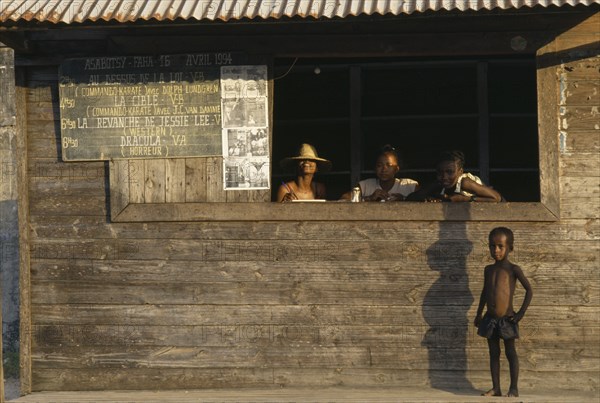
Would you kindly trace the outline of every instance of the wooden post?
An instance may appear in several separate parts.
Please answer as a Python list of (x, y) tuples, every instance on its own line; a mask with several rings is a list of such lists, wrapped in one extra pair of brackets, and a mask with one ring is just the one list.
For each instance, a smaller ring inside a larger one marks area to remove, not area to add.
[(19, 269), (19, 284), (20, 296), (19, 307), (20, 327), (19, 331), (20, 367), (20, 386), (22, 395), (31, 393), (32, 384), (31, 351), (31, 297), (29, 227), (29, 203), (27, 161), (27, 120), (26, 81), (23, 69), (15, 71), (16, 89), (15, 94), (16, 116), (16, 155), (18, 199)]
[(490, 184), (490, 171), (489, 164), (490, 160), (489, 143), (490, 134), (489, 129), (488, 74), (488, 66), (487, 62), (478, 62), (477, 66), (478, 96), (478, 102), (479, 108), (478, 113), (479, 117), (478, 122), (479, 144), (479, 176), (485, 184)]
[[(0, 403), (4, 403), (4, 398), (5, 394), (4, 389), (4, 381), (3, 366), (2, 343), (2, 337), (0, 334)], [(0, 325), (2, 322), (2, 287), (1, 275), (0, 278)]]
[(362, 168), (362, 164), (360, 151), (361, 137), (361, 117), (362, 113), (361, 108), (361, 89), (360, 85), (361, 79), (361, 70), (359, 66), (351, 66), (350, 71), (350, 85), (351, 93), (350, 116), (351, 128), (350, 126), (351, 162), (351, 181), (350, 186), (356, 186), (360, 179), (360, 175)]
[[(14, 188), (14, 150), (11, 139), (14, 138), (15, 126), (14, 85), (13, 51), (0, 42), (0, 181), (0, 232), (3, 236), (0, 240), (0, 265), (2, 269), (0, 276), (0, 323), (2, 323), (2, 308), (3, 304), (2, 288), (5, 284), (10, 290), (13, 285), (14, 272), (18, 269), (16, 260), (9, 258), (15, 255), (17, 246), (14, 240), (16, 236), (16, 221), (13, 216), (13, 207), (17, 198)], [(4, 403), (4, 388), (3, 359), (2, 350), (2, 336), (0, 332), (0, 403)], [(6, 305), (12, 309), (11, 301)], [(10, 314), (8, 319), (10, 321)]]

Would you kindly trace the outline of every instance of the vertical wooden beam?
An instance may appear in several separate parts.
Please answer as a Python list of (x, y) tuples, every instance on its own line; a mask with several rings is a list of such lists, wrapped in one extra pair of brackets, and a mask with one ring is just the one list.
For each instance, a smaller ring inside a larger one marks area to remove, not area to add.
[(20, 300), (20, 376), (21, 394), (31, 394), (32, 385), (31, 339), (32, 335), (31, 310), (30, 250), (29, 227), (29, 188), (27, 142), (27, 84), (25, 72), (21, 67), (15, 71), (16, 81), (16, 90), (15, 94), (16, 114), (17, 186), (19, 198), (18, 203), (19, 245), (19, 278)]
[(485, 184), (490, 184), (490, 170), (489, 166), (490, 160), (489, 137), (490, 137), (489, 128), (489, 114), (488, 71), (488, 62), (484, 61), (477, 63), (477, 87), (478, 109), (479, 161), (479, 176)]
[(130, 201), (130, 189), (129, 185), (130, 181), (129, 174), (129, 165), (131, 160), (111, 160), (109, 163), (110, 171), (110, 175), (109, 179), (110, 183), (110, 202), (111, 212), (110, 210), (111, 219), (113, 220), (126, 208)]
[[(13, 286), (11, 280), (11, 274), (18, 270), (15, 260), (10, 258), (18, 247), (12, 240), (18, 230), (18, 223), (13, 217), (13, 208), (18, 198), (15, 185), (16, 179), (13, 175), (15, 171), (14, 166), (15, 160), (14, 137), (16, 128), (14, 90), (14, 54), (12, 50), (4, 47), (0, 42), (0, 232), (2, 236), (0, 240), (0, 290), (0, 325), (2, 321), (3, 299), (2, 287), (9, 289)], [(4, 382), (2, 349), (3, 343), (3, 335), (0, 329), (0, 403), (4, 403)], [(11, 308), (13, 302), (9, 301), (6, 306)]]
[(181, 158), (174, 159), (167, 159), (165, 169), (166, 180), (165, 181), (165, 202), (170, 203), (185, 202), (185, 159)]
[(145, 203), (145, 194), (144, 190), (145, 182), (145, 160), (129, 160), (128, 169), (129, 167), (129, 172), (128, 176), (129, 182), (129, 197), (131, 203)]
[[(224, 190), (223, 177), (223, 157), (208, 157), (205, 159), (206, 163), (206, 188), (207, 192), (206, 199), (207, 202), (226, 202), (226, 191)], [(246, 198), (249, 196), (247, 193)]]
[(556, 50), (556, 39), (537, 51), (537, 59), (538, 125), (540, 184), (540, 193), (541, 201), (549, 211), (559, 218), (560, 214), (560, 193), (559, 180), (560, 175), (559, 160), (559, 136), (561, 135), (559, 125), (559, 85), (557, 77), (558, 66), (548, 59), (554, 57)]
[[(255, 199), (252, 201), (260, 201), (269, 202), (272, 198), (272, 194), (271, 189), (277, 185), (273, 183), (273, 128), (274, 116), (273, 112), (274, 108), (274, 88), (275, 83), (274, 70), (274, 58), (270, 55), (267, 60), (268, 70), (268, 79), (267, 83), (268, 87), (268, 141), (269, 171), (268, 175), (270, 183), (269, 189), (262, 193), (262, 199)], [(256, 194), (259, 196), (260, 192)]]
[[(0, 331), (0, 403), (4, 403), (5, 399), (4, 384), (3, 363), (4, 363), (3, 359), (2, 350), (3, 343), (2, 342), (3, 337), (1, 335), (1, 329)], [(2, 280), (0, 275), (0, 325), (2, 322)]]
[(185, 202), (202, 202), (206, 201), (207, 193), (206, 176), (206, 163), (205, 158), (187, 158), (185, 161)]
[(360, 179), (360, 173), (362, 169), (361, 158), (361, 117), (362, 113), (361, 108), (362, 97), (361, 78), (361, 70), (360, 66), (351, 66), (350, 69), (350, 166), (350, 186), (355, 186)]
[(144, 203), (164, 203), (166, 195), (165, 189), (166, 187), (166, 180), (165, 159), (149, 159), (145, 160), (144, 169), (144, 184), (143, 188), (144, 192)]

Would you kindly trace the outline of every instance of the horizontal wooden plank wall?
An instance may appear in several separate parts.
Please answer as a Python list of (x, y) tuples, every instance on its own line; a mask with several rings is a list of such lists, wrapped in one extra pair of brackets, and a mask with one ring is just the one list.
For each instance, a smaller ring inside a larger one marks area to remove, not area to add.
[[(510, 225), (516, 236), (514, 257), (531, 280), (536, 294), (522, 325), (522, 338), (517, 343), (521, 361), (521, 391), (534, 388), (598, 390), (600, 365), (600, 286), (598, 282), (600, 223), (598, 199), (600, 172), (597, 112), (598, 57), (589, 57), (555, 67), (567, 86), (561, 110), (565, 143), (560, 155), (561, 219), (556, 223), (407, 222), (238, 222), (110, 223), (108, 207), (108, 162), (60, 162), (56, 68), (30, 67), (27, 72), (29, 85), (27, 110), (30, 214), (33, 390), (62, 390), (309, 386), (432, 386), (442, 388), (462, 386), (483, 389), (490, 385), (486, 341), (476, 336), (472, 322), (482, 284), (482, 267), (490, 262), (486, 246), (488, 231), (496, 225)], [(560, 36), (556, 46), (576, 44), (589, 39), (598, 18)], [(190, 159), (146, 163), (138, 172), (150, 177), (152, 164), (163, 164), (159, 170), (203, 170)], [(159, 195), (142, 193), (144, 198), (189, 198), (183, 187), (197, 188), (186, 180), (185, 184), (160, 182), (165, 192)], [(516, 304), (520, 304), (524, 293), (519, 289)], [(507, 385), (505, 366), (502, 381)]]
[(200, 157), (195, 158), (158, 159), (146, 160), (126, 160), (115, 162), (114, 171), (119, 178), (113, 186), (118, 191), (129, 195), (129, 202), (138, 204), (155, 203), (202, 202), (270, 202), (271, 191), (267, 189), (251, 190), (223, 190), (223, 157)]

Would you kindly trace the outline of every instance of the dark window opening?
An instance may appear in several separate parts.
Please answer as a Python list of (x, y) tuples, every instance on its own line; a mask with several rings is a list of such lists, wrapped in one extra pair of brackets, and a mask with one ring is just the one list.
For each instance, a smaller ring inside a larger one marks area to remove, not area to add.
[(358, 180), (374, 176), (374, 160), (381, 146), (391, 144), (399, 150), (404, 162), (401, 176), (415, 179), (422, 183), (433, 181), (437, 156), (445, 149), (461, 149), (466, 155), (466, 171), (477, 175), (504, 195), (508, 201), (540, 201), (538, 154), (536, 71), (534, 56), (525, 58), (445, 59), (410, 60), (399, 59), (277, 59), (275, 65), (273, 121), (273, 193), (277, 191), (278, 183), (291, 177), (291, 173), (283, 171), (278, 164), (281, 159), (294, 154), (299, 144), (305, 142), (313, 144), (321, 156), (333, 161), (333, 171), (318, 176), (318, 180), (326, 184), (329, 199), (335, 200)]

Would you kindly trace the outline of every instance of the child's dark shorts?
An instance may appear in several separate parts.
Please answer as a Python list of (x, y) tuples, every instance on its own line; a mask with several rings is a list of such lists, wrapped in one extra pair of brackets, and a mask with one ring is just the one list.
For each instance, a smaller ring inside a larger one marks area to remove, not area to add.
[(489, 339), (496, 338), (500, 338), (504, 340), (507, 340), (519, 338), (519, 331), (518, 324), (512, 321), (509, 317), (495, 318), (487, 313), (486, 312), (478, 328), (478, 335)]

